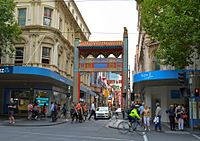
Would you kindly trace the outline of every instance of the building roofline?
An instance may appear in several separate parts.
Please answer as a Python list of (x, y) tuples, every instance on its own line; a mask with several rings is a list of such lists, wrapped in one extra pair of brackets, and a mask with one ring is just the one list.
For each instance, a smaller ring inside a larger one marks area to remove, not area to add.
[(74, 0), (69, 0), (73, 5), (74, 3), (74, 9), (75, 7), (77, 11), (80, 16), (80, 17), (88, 31), (89, 31), (90, 36), (91, 34), (91, 33), (84, 19), (83, 18), (82, 14), (81, 14), (79, 9)]

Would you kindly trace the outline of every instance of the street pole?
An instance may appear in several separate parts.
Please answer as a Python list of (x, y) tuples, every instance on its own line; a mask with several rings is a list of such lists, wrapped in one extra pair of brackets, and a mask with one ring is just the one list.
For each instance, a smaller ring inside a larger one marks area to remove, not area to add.
[(194, 91), (194, 86), (196, 86), (196, 80), (195, 82), (196, 73), (195, 75), (196, 69), (196, 58), (198, 57), (197, 52), (196, 48), (195, 50), (194, 48), (193, 60), (194, 64), (193, 62), (193, 69), (189, 74), (189, 78), (190, 94), (190, 102), (189, 106), (191, 111), (190, 112), (190, 116), (191, 120), (190, 125), (191, 123), (191, 129), (193, 132), (194, 128), (194, 124), (193, 120), (194, 116), (193, 114), (194, 114), (193, 108), (194, 104), (192, 103), (197, 102), (198, 102), (196, 99), (196, 101), (192, 98), (194, 98), (194, 94), (193, 89)]
[(75, 38), (74, 45), (74, 73), (73, 88), (73, 98), (74, 102), (78, 102), (80, 99), (80, 79), (79, 64), (79, 51), (77, 47), (79, 44), (80, 38)]
[(126, 118), (126, 113), (128, 106), (128, 32), (126, 27), (124, 27), (123, 42), (123, 85), (124, 83), (123, 93), (125, 93), (124, 108), (124, 115)]
[(192, 82), (193, 78), (192, 80), (193, 75), (190, 73), (189, 74), (189, 80), (190, 94), (189, 104), (190, 110), (190, 114), (189, 114), (191, 121), (190, 123), (191, 131), (193, 131), (193, 125), (194, 127), (193, 122), (193, 95), (194, 97), (192, 90)]

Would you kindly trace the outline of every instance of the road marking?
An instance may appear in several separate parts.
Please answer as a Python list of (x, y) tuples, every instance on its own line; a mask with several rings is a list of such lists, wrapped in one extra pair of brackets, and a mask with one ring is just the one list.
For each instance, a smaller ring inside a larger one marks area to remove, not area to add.
[(148, 139), (146, 135), (147, 134), (143, 134), (143, 137), (144, 141), (148, 141)]
[(200, 137), (194, 134), (191, 134), (198, 139), (199, 141), (200, 139)]
[(122, 139), (118, 138), (112, 138), (106, 137), (92, 136), (79, 136), (75, 135), (77, 136), (69, 135), (60, 135), (56, 134), (44, 133), (40, 133), (26, 132), (16, 132), (14, 133), (26, 134), (39, 135), (46, 136), (50, 137), (49, 136), (55, 137), (58, 138), (56, 137), (63, 138), (61, 137), (68, 138), (77, 138), (84, 139), (82, 138), (86, 139), (90, 139), (97, 140), (95, 139), (102, 140), (109, 140), (114, 141), (112, 140), (119, 141), (136, 141), (134, 140), (127, 139), (121, 138)]
[(189, 132), (185, 131), (164, 131), (164, 133), (171, 134), (188, 134), (186, 135), (191, 134)]
[[(81, 141), (96, 140), (112, 141), (116, 141), (116, 138), (111, 138), (113, 139), (109, 138), (110, 139), (106, 138), (95, 138), (97, 137), (91, 138), (82, 138), (81, 136), (79, 137), (76, 136), (76, 138), (69, 137), (65, 138), (67, 137), (56, 137), (56, 140), (62, 140), (66, 141), (67, 138), (69, 141), (71, 141), (73, 139), (79, 139)], [(45, 137), (45, 139), (51, 140), (55, 140), (55, 138), (49, 137)], [(137, 141), (135, 140), (121, 139), (120, 141)]]

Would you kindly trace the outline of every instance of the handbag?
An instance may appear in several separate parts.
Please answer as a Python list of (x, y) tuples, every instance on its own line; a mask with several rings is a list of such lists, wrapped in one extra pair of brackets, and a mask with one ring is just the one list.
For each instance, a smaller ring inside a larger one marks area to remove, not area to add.
[(182, 117), (182, 119), (187, 119), (188, 118), (187, 114), (183, 114)]
[(156, 125), (159, 121), (159, 117), (157, 116), (156, 115), (153, 121)]

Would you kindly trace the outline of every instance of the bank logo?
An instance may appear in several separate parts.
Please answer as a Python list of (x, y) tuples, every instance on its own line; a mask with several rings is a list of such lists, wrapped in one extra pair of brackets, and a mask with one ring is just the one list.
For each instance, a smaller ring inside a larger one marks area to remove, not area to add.
[(12, 67), (6, 66), (7, 67), (3, 66), (5, 67), (0, 67), (0, 72), (1, 74), (8, 73), (12, 73)]
[(154, 77), (150, 71), (149, 73), (147, 73), (141, 74), (141, 77), (145, 79), (149, 79)]

